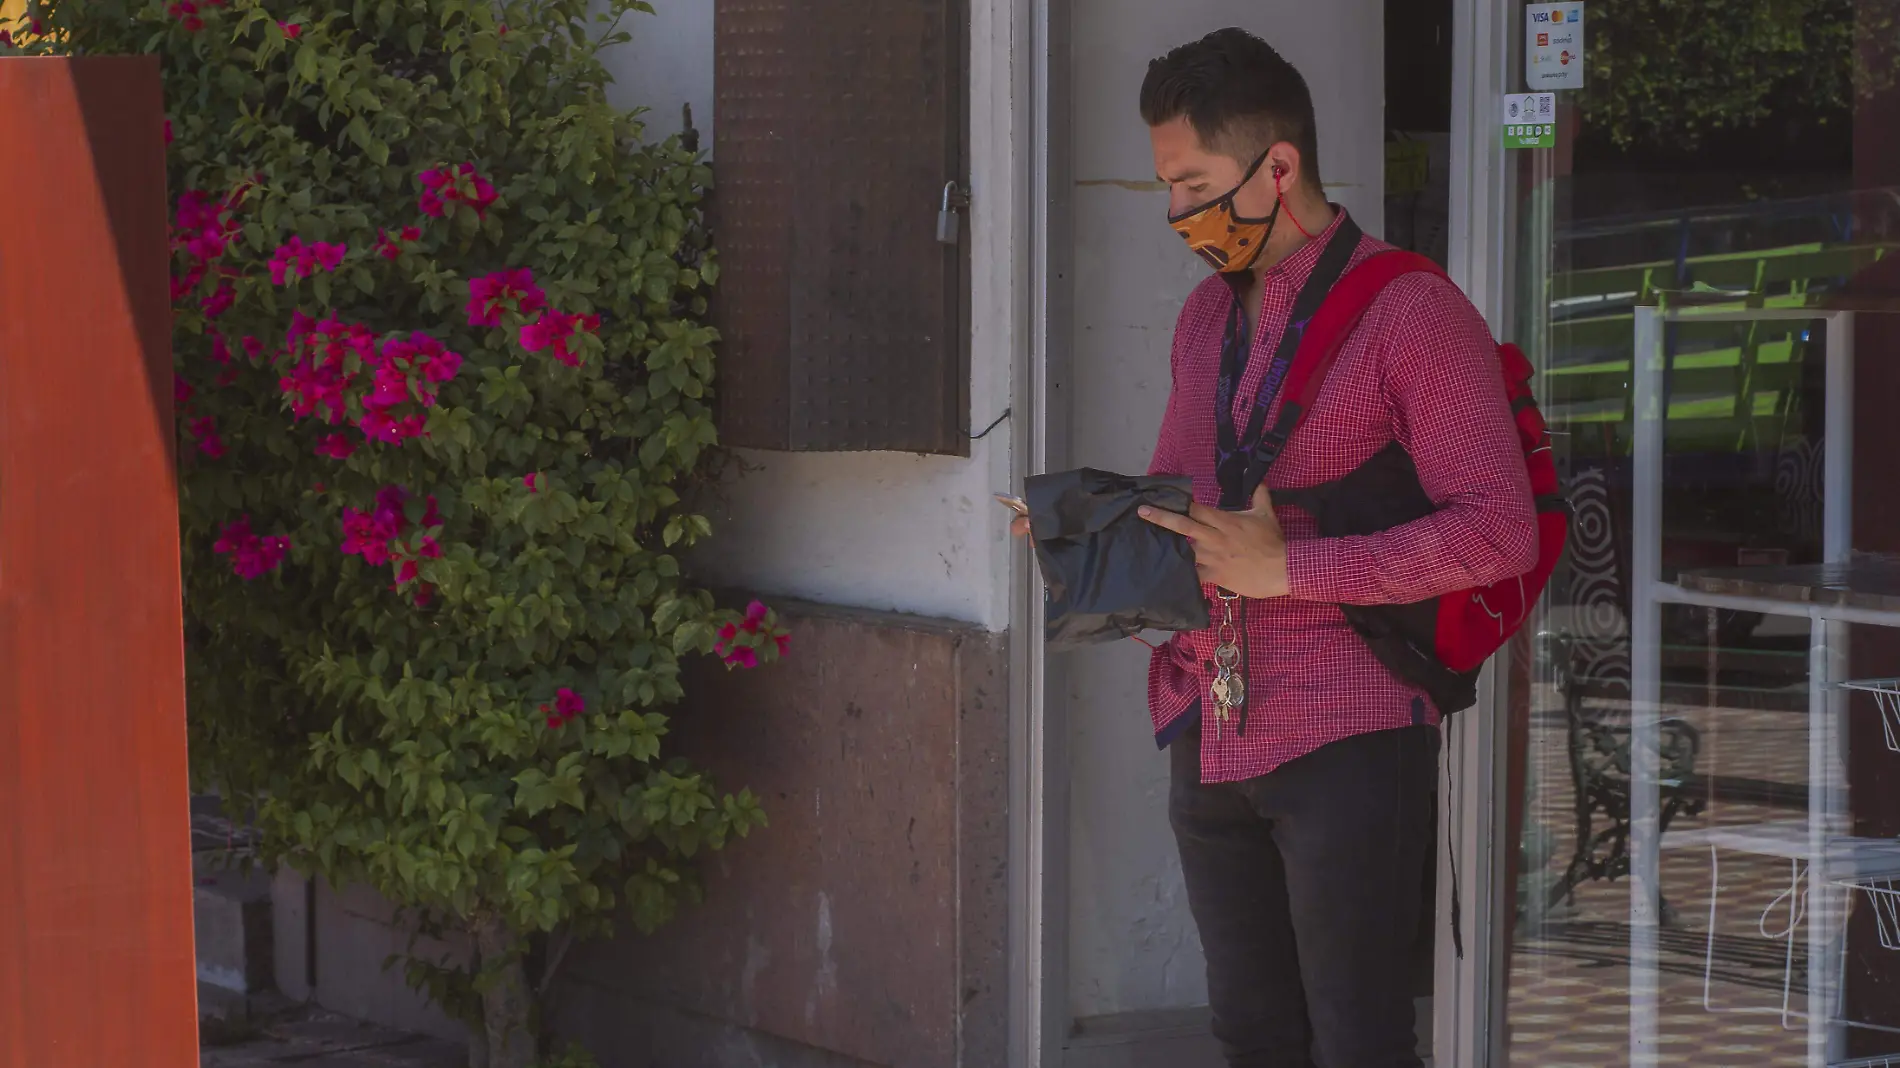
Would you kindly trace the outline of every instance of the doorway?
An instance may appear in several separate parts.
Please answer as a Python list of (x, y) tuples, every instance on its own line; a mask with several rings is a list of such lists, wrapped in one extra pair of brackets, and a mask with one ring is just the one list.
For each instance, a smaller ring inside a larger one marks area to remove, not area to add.
[[(1449, 220), (1452, 52), (1451, 1), (1349, 0), (1315, 7), (1286, 0), (1188, 0), (1163, 6), (1132, 0), (1052, 0), (1049, 111), (1049, 393), (1060, 405), (1048, 414), (1050, 470), (1086, 466), (1125, 472), (1145, 472), (1169, 390), (1168, 347), (1179, 307), (1205, 272), (1166, 225), (1167, 190), (1154, 180), (1149, 144), (1135, 104), (1148, 60), (1211, 30), (1234, 24), (1261, 34), (1299, 66), (1314, 93), (1327, 191), (1370, 232), (1445, 261)], [(1132, 641), (1048, 658), (1045, 699), (1051, 800), (1049, 905), (1056, 942), (1047, 965), (1050, 999), (1061, 1001), (1045, 1014), (1044, 1063), (1076, 1068), (1165, 1065), (1174, 1068), (1219, 1068), (1221, 1058), (1207, 1031), (1204, 964), (1166, 817), (1168, 758), (1154, 747), (1146, 706), (1147, 649)], [(1434, 955), (1448, 907), (1434, 902), (1410, 960), (1417, 978), (1421, 1047), (1430, 1053)], [(1435, 893), (1428, 873), (1421, 872), (1421, 894)]]

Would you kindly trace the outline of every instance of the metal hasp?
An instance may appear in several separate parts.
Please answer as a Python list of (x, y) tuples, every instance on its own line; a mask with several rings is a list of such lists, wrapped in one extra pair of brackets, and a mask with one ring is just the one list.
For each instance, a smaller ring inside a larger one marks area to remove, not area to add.
[(946, 182), (943, 188), (936, 229), (937, 242), (947, 245), (957, 245), (960, 239), (960, 212), (969, 206), (970, 196), (954, 179)]

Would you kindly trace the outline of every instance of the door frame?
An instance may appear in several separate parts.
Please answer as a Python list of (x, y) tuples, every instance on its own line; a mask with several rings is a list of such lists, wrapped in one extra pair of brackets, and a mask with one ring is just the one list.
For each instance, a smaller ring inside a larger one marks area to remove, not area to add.
[[(1067, 52), (1071, 0), (972, 0), (972, 84), (1006, 85), (1006, 102), (972, 101), (973, 144), (1008, 145), (1012, 278), (1021, 278), (1026, 344), (1017, 345), (1011, 469), (1014, 477), (1065, 467), (1072, 421), (1067, 406), (1071, 332), (1068, 152), (1070, 75)], [(1060, 1068), (1071, 1019), (1067, 995), (1068, 797), (1066, 730), (1059, 665), (1045, 656), (1040, 634), (1043, 599), (1026, 546), (1012, 554), (1011, 640), (1010, 1067)], [(1504, 654), (1499, 654), (1479, 677), (1477, 708), (1447, 722), (1441, 761), (1433, 1036), (1435, 1065), (1476, 1068), (1503, 1061), (1504, 940), (1501, 919), (1515, 905), (1513, 888), (1504, 887), (1505, 847), (1495, 830), (1506, 826)], [(1510, 271), (1514, 242), (1509, 161), (1497, 131), (1497, 100), (1509, 87), (1514, 6), (1504, 0), (1454, 0), (1449, 272), (1501, 338), (1512, 330)], [(1009, 130), (977, 132), (1001, 121)]]
[[(1448, 924), (1441, 925), (1435, 981), (1435, 1060), (1439, 1065), (1476, 1068), (1505, 1062), (1506, 951), (1517, 890), (1506, 885), (1507, 851), (1518, 845), (1504, 840), (1507, 817), (1508, 678), (1510, 645), (1488, 662), (1480, 678), (1477, 706), (1447, 723), (1441, 798), (1452, 818), (1441, 820), (1440, 913), (1449, 914), (1444, 889), (1455, 865), (1459, 881), (1463, 954), (1459, 953)], [(1513, 267), (1516, 255), (1516, 211), (1511, 160), (1499, 133), (1499, 97), (1514, 90), (1513, 63), (1520, 5), (1504, 0), (1453, 0), (1453, 95), (1450, 167), (1449, 273), (1484, 316), (1494, 335), (1507, 341), (1515, 334)]]

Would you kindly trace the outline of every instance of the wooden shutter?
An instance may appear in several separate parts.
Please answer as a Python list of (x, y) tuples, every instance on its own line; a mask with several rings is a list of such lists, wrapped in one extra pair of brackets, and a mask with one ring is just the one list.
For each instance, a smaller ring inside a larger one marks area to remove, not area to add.
[(956, 246), (937, 241), (937, 213), (945, 182), (966, 183), (963, 156), (965, 37), (961, 0), (715, 0), (714, 235), (723, 271), (714, 296), (714, 320), (723, 333), (717, 384), (721, 437), (724, 444), (797, 451), (892, 450), (967, 455), (968, 369), (964, 322), (967, 218)]

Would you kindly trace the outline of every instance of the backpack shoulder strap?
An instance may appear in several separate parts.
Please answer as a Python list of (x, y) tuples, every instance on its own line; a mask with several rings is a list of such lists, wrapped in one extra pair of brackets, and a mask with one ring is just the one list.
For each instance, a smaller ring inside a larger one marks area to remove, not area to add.
[(1341, 278), (1308, 324), (1287, 378), (1282, 422), (1290, 409), (1294, 423), (1288, 427), (1288, 435), (1311, 407), (1337, 356), (1375, 299), (1390, 283), (1407, 274), (1426, 273), (1443, 277), (1445, 272), (1431, 259), (1413, 252), (1395, 249), (1373, 254)]
[(1346, 273), (1330, 290), (1316, 313), (1306, 322), (1283, 388), (1283, 403), (1271, 429), (1262, 436), (1246, 476), (1249, 497), (1313, 405), (1327, 375), (1345, 343), (1378, 295), (1393, 281), (1406, 274), (1425, 272), (1443, 277), (1443, 271), (1429, 257), (1394, 249), (1374, 254)]

